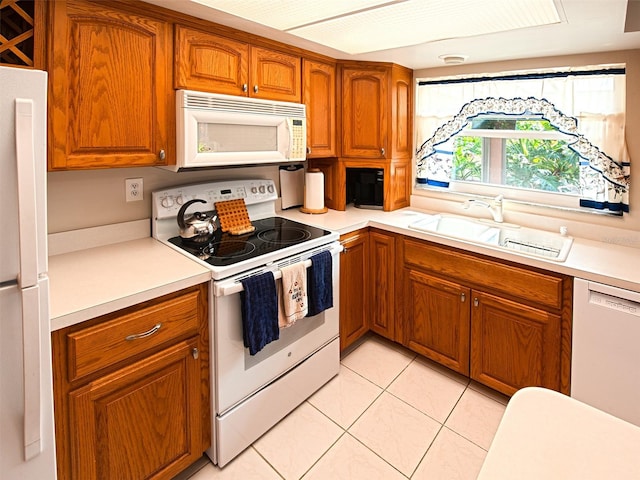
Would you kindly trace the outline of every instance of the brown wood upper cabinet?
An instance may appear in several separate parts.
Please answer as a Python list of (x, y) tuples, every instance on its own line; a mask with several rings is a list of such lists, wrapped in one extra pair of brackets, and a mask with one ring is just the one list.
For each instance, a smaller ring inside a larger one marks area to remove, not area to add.
[(254, 45), (238, 40), (177, 25), (175, 29), (175, 88), (252, 97), (266, 99), (295, 102), (301, 102), (302, 97), (301, 86), (301, 57)]
[(50, 76), (49, 99), (49, 169), (54, 170), (165, 165), (174, 154), (173, 143), (175, 99), (171, 88), (172, 68), (172, 33), (170, 24), (156, 19), (114, 8), (104, 2), (97, 8), (96, 4), (81, 0), (57, 0), (49, 3), (51, 24), (48, 60)]
[(303, 59), (303, 95), (302, 100), (307, 110), (307, 158), (320, 158), (333, 157), (337, 156), (336, 133), (336, 65), (307, 59)]
[(341, 73), (342, 156), (366, 159), (411, 159), (412, 140), (412, 71), (397, 65), (385, 64), (341, 62)]

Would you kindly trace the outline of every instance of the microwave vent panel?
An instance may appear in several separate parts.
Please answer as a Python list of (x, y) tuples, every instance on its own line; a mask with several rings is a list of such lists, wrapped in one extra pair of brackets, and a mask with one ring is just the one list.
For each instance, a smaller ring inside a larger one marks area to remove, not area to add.
[(207, 94), (195, 92), (184, 92), (184, 99), (183, 104), (185, 108), (211, 110), (220, 112), (268, 115), (273, 115), (285, 117), (304, 118), (306, 115), (306, 109), (304, 104), (285, 102), (267, 101), (255, 99), (249, 99), (245, 97), (236, 97), (223, 95)]

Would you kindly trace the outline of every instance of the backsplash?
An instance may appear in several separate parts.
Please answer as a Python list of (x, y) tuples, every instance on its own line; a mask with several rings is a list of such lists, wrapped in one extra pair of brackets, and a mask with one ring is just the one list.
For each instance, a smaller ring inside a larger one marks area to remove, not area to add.
[[(156, 190), (171, 186), (215, 180), (225, 180), (243, 178), (267, 178), (275, 181), (279, 191), (278, 166), (262, 166), (174, 173), (160, 168), (151, 167), (57, 172), (50, 172), (47, 177), (48, 199), (48, 234), (143, 219), (151, 217), (151, 193)], [(125, 180), (129, 178), (143, 178), (143, 201), (125, 202)]]

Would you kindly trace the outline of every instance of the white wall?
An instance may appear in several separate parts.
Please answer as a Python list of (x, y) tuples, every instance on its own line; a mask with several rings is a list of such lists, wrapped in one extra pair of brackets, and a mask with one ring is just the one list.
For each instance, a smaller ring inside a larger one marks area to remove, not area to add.
[[(414, 71), (414, 79), (465, 74), (490, 73), (528, 69), (626, 63), (626, 139), (631, 162), (631, 173), (632, 179), (640, 175), (640, 50), (608, 52), (569, 56), (543, 58), (480, 64), (474, 64), (418, 70)], [(571, 212), (548, 209), (526, 205), (505, 203), (505, 221), (556, 231), (561, 226), (567, 226), (570, 234), (574, 236), (640, 248), (640, 184), (632, 182), (630, 193), (630, 213), (620, 217), (607, 216), (590, 213)], [(458, 198), (451, 199), (451, 195), (414, 190), (412, 198), (412, 206), (461, 214), (459, 206), (462, 200)], [(464, 214), (481, 215), (486, 212), (465, 211)], [(415, 179), (415, 164), (413, 175)]]

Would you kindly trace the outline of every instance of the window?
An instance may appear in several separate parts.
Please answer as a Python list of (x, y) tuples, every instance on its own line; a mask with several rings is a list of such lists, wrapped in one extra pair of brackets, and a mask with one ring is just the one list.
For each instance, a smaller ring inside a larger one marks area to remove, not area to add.
[[(417, 92), (417, 115), (416, 120), (418, 140), (422, 145), (417, 154), (417, 183), (465, 191), (475, 191), (480, 185), (493, 186), (493, 190), (508, 189), (526, 190), (528, 197), (542, 204), (595, 208), (620, 214), (628, 209), (629, 165), (624, 138), (624, 68), (590, 69), (583, 71), (501, 76), (497, 78), (451, 79), (420, 82)], [(516, 94), (530, 94), (526, 98)]]
[(451, 180), (479, 182), (512, 187), (575, 194), (579, 194), (579, 155), (569, 148), (572, 138), (553, 127), (549, 121), (537, 116), (523, 116), (511, 117), (492, 114), (484, 114), (473, 119), (466, 128), (452, 138), (453, 146), (453, 168)]

